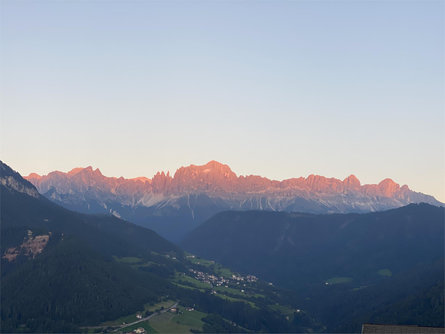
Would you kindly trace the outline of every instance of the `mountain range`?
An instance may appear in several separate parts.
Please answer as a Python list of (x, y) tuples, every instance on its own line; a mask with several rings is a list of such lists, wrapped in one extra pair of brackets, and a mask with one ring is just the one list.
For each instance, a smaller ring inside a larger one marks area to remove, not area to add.
[(403, 206), (412, 203), (424, 202), (434, 205), (443, 205), (433, 197), (410, 190), (406, 185), (401, 186), (390, 179), (386, 179), (377, 184), (361, 185), (360, 181), (352, 175), (343, 180), (314, 175), (277, 181), (254, 175), (238, 176), (227, 165), (214, 161), (201, 166), (193, 165), (179, 168), (172, 177), (169, 173), (159, 172), (150, 179), (145, 177), (129, 179), (104, 176), (99, 169), (88, 168), (76, 168), (66, 173), (55, 171), (43, 176), (32, 173), (26, 177), (44, 196), (67, 208), (86, 213), (109, 213), (153, 229), (168, 239), (177, 241), (183, 238), (188, 232), (213, 215), (224, 210), (262, 210), (319, 213), (374, 212)]
[[(89, 215), (71, 211), (52, 202), (40, 195), (32, 184), (25, 180), (8, 166), (0, 161), (0, 216), (1, 295), (1, 333), (36, 332), (76, 333), (83, 332), (123, 332), (122, 321), (137, 321), (136, 315), (151, 313), (150, 308), (170, 302), (189, 315), (188, 329), (209, 332), (295, 332), (318, 331), (321, 327), (306, 313), (296, 315), (294, 301), (286, 293), (252, 276), (244, 277), (224, 267), (185, 253), (179, 248), (150, 230), (110, 215)], [(136, 326), (149, 326), (147, 322)], [(152, 327), (149, 332), (157, 333)]]

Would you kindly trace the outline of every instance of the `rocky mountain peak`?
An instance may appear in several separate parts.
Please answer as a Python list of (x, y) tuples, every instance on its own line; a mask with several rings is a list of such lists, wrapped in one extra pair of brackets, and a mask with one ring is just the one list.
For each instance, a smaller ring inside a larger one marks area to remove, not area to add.
[(344, 179), (343, 182), (346, 188), (358, 188), (362, 185), (361, 184), (359, 180), (356, 176), (351, 174), (351, 175)]
[[(74, 175), (78, 174), (80, 172), (85, 168), (81, 167), (75, 167), (77, 168), (73, 168), (71, 171), (70, 170), (67, 174), (71, 176)], [(91, 168), (91, 167), (92, 166), (88, 167)]]
[(229, 166), (220, 163), (216, 161), (211, 161), (204, 165), (191, 165), (186, 167), (182, 167), (177, 170), (174, 176), (173, 183), (174, 181), (174, 188), (181, 192), (186, 191), (210, 191), (210, 192), (223, 190), (224, 191), (229, 191), (235, 187), (238, 180), (237, 175), (231, 170)]
[[(133, 178), (129, 180), (139, 181), (145, 183), (151, 183), (152, 180), (146, 177), (135, 177), (137, 178)], [(122, 177), (120, 177), (119, 180), (126, 180)]]
[(75, 178), (79, 177), (83, 179), (94, 179), (105, 178), (101, 172), (98, 168), (94, 169), (93, 168), (92, 166), (89, 166), (85, 168), (77, 167), (66, 174), (70, 177), (75, 177)]
[(32, 173), (30, 174), (25, 178), (30, 179), (34, 179), (38, 180), (36, 179), (40, 179), (43, 177), (36, 173)]
[(38, 198), (40, 195), (34, 185), (28, 181), (22, 178), (21, 175), (13, 170), (7, 165), (0, 160), (0, 185), (13, 190)]
[(175, 174), (175, 177), (185, 174), (189, 175), (204, 174), (221, 174), (225, 176), (236, 176), (236, 174), (232, 171), (228, 165), (220, 163), (213, 160), (204, 165), (191, 165), (186, 167), (182, 167), (177, 170)]
[(187, 167), (182, 167), (177, 170), (174, 176), (175, 179), (184, 179), (186, 178), (191, 180), (196, 179), (211, 179), (216, 180), (219, 178), (220, 180), (225, 179), (235, 179), (237, 178), (236, 174), (232, 171), (228, 165), (222, 164), (216, 161), (211, 161), (204, 165), (199, 166), (195, 165), (191, 165)]
[(381, 191), (384, 196), (388, 197), (392, 197), (400, 188), (399, 184), (398, 184), (391, 179), (389, 178), (387, 178), (383, 180), (378, 184), (378, 187)]

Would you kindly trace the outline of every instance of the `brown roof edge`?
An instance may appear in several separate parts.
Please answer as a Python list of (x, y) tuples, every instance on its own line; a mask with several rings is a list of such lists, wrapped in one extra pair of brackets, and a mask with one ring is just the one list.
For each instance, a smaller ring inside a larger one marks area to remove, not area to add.
[(415, 325), (404, 325), (382, 324), (362, 324), (362, 334), (382, 333), (389, 334), (409, 334), (407, 333), (417, 334), (440, 333), (445, 334), (445, 328), (439, 327), (426, 327)]

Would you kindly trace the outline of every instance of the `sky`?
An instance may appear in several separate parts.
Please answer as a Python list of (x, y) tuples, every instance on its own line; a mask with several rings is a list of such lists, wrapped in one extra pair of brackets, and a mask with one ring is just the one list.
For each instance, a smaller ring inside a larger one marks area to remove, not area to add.
[(278, 180), (315, 174), (342, 179), (353, 173), (365, 184), (389, 178), (414, 190), (430, 194), (445, 203), (445, 3), (441, 1), (248, 1), (38, 1), (0, 0), (0, 159), (24, 175), (34, 172), (45, 174), (54, 170), (68, 171), (75, 167), (92, 165), (108, 176), (151, 177), (159, 170), (174, 172), (179, 167), (216, 160), (227, 164), (239, 175), (255, 174)]

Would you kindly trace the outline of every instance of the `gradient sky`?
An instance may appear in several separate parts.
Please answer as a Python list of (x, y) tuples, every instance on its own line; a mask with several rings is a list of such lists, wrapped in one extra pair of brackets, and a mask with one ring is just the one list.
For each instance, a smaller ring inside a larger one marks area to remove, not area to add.
[(45, 174), (54, 170), (68, 171), (74, 167), (92, 165), (108, 176), (151, 176), (159, 170), (174, 172), (180, 166), (205, 163), (213, 159), (230, 165), (237, 174), (257, 174), (278, 180), (312, 174), (341, 178), (354, 174), (364, 183), (376, 183), (388, 177), (415, 190), (431, 194), (445, 203), (445, 120), (444, 1), (70, 1), (35, 1), (1, 0), (1, 105), (1, 160), (25, 175), (34, 172)]

